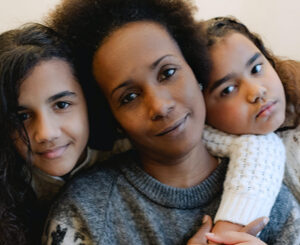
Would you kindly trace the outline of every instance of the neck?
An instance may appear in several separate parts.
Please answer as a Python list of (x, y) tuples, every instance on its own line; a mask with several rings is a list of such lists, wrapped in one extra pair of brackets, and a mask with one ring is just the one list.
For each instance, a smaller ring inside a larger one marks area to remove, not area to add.
[(164, 158), (160, 158), (159, 160), (148, 157), (144, 155), (141, 156), (144, 170), (153, 177), (159, 181), (165, 184), (173, 187), (182, 188), (186, 188), (194, 186), (200, 183), (208, 177), (214, 170), (217, 166), (218, 163), (216, 158), (212, 157), (207, 151), (205, 147), (200, 143), (199, 146), (194, 149), (186, 155), (175, 158), (177, 159)]

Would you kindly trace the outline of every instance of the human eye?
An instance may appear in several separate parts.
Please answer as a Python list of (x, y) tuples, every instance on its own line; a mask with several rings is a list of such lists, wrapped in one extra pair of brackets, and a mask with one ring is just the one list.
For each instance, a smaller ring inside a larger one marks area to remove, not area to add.
[(121, 97), (120, 102), (121, 105), (127, 104), (131, 102), (137, 98), (138, 96), (138, 94), (136, 93), (130, 92), (132, 93), (128, 93)]
[(160, 81), (167, 80), (175, 74), (177, 69), (175, 68), (167, 68), (163, 70), (159, 75), (158, 80)]
[(23, 121), (21, 122), (28, 120), (30, 118), (30, 114), (27, 112), (19, 112), (18, 115), (18, 119), (19, 117), (20, 121)]
[(62, 101), (58, 101), (60, 102), (56, 102), (55, 105), (55, 109), (61, 110), (66, 109), (72, 104), (70, 102)]
[(227, 96), (234, 92), (237, 88), (235, 85), (231, 85), (229, 86), (228, 86), (224, 89), (221, 91), (221, 96), (224, 97), (222, 96)]
[(260, 72), (261, 72), (262, 68), (262, 64), (258, 64), (254, 65), (255, 66), (251, 69), (251, 73), (253, 74), (256, 74)]

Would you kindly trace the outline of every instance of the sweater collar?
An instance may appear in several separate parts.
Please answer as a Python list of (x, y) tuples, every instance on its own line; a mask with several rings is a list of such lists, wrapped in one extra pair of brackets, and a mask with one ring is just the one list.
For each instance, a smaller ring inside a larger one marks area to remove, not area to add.
[[(153, 201), (163, 206), (172, 208), (189, 209), (196, 208), (200, 206), (203, 206), (210, 202), (222, 191), (225, 174), (227, 169), (228, 159), (222, 159), (221, 162), (211, 175), (201, 183), (195, 186), (188, 188), (177, 188), (166, 185), (160, 182), (145, 172), (141, 167), (137, 160), (133, 161), (131, 156), (131, 162), (128, 158), (127, 164), (121, 165), (121, 170), (128, 181), (137, 189), (144, 195)], [(135, 156), (134, 159), (138, 159)]]

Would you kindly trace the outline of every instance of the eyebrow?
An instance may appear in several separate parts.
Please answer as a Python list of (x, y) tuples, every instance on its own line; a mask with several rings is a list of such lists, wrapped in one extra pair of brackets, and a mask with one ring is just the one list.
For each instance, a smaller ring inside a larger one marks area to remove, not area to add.
[[(168, 57), (173, 56), (169, 54), (168, 54), (166, 55), (165, 55), (159, 58), (150, 65), (150, 69), (153, 70), (158, 66), (161, 61)], [(123, 87), (124, 87), (128, 86), (131, 82), (132, 84), (132, 79), (129, 79), (125, 81), (112, 90), (111, 94), (111, 98), (115, 92), (119, 89)]]
[(47, 99), (47, 102), (50, 103), (63, 97), (75, 97), (77, 96), (75, 92), (68, 91), (64, 91), (59, 93), (58, 93), (52, 96)]
[[(225, 83), (229, 80), (234, 77), (234, 73), (230, 73), (228, 74), (222, 78), (215, 81), (209, 90), (209, 94), (210, 93), (218, 87), (224, 83)], [(258, 52), (254, 54), (246, 63), (246, 67), (248, 67), (254, 63), (256, 59), (257, 60), (261, 55), (261, 53), (258, 53)]]
[[(74, 92), (68, 91), (63, 91), (61, 92), (56, 94), (52, 96), (47, 99), (47, 103), (50, 103), (64, 97), (75, 97), (78, 95)], [(18, 106), (17, 111), (20, 111), (28, 109), (24, 106)]]
[(259, 52), (256, 53), (247, 61), (246, 66), (247, 67), (251, 65), (253, 63), (254, 63), (255, 60), (261, 56), (261, 53), (257, 53)]

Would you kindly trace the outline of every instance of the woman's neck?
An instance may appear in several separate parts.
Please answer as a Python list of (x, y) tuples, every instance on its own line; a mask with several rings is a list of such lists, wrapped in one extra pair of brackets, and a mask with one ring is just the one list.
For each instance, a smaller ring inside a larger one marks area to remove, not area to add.
[(200, 146), (194, 148), (191, 152), (181, 157), (174, 159), (167, 158), (167, 159), (160, 158), (159, 160), (144, 156), (140, 157), (142, 158), (143, 167), (146, 172), (159, 181), (165, 184), (173, 187), (182, 188), (186, 188), (194, 186), (200, 183), (208, 177), (218, 165), (217, 159), (210, 155), (202, 144), (198, 145)]

